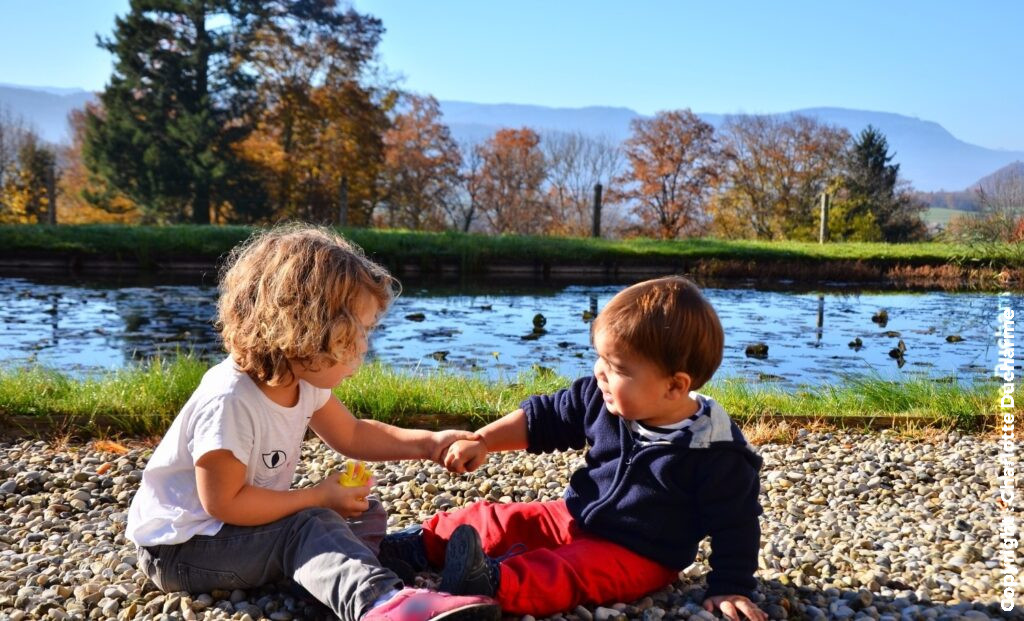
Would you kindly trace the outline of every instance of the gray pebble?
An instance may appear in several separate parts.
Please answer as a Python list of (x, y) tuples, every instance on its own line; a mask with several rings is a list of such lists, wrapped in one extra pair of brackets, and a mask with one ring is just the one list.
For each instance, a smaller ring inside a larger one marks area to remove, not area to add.
[[(894, 621), (1002, 618), (997, 606), (999, 579), (993, 543), (998, 514), (991, 501), (993, 444), (986, 436), (966, 434), (938, 444), (902, 439), (891, 433), (815, 432), (804, 430), (793, 445), (766, 444), (758, 448), (766, 463), (762, 471), (762, 545), (756, 602), (774, 617)], [(124, 536), (127, 513), (150, 449), (136, 449), (115, 459), (109, 473), (97, 477), (94, 470), (111, 457), (94, 454), (87, 445), (56, 452), (49, 443), (17, 442), (0, 446), (0, 597), (0, 619), (138, 619), (269, 618), (279, 621), (322, 615), (314, 605), (268, 587), (257, 591), (219, 591), (183, 599), (182, 594), (161, 595), (137, 568), (136, 549)], [(570, 473), (583, 461), (581, 451), (544, 455), (497, 453), (476, 474), (450, 475), (435, 463), (411, 461), (373, 464), (378, 493), (389, 510), (389, 524), (394, 530), (427, 518), (440, 506), (458, 507), (482, 498), (507, 501), (560, 499)], [(705, 540), (694, 563), (669, 587), (640, 601), (576, 609), (546, 619), (625, 619), (647, 621), (685, 617), (707, 621), (718, 618), (701, 608), (710, 550)], [(344, 462), (317, 441), (305, 442), (296, 481), (310, 483)], [(436, 574), (423, 574), (427, 585), (436, 585)], [(259, 597), (257, 607), (246, 600)]]

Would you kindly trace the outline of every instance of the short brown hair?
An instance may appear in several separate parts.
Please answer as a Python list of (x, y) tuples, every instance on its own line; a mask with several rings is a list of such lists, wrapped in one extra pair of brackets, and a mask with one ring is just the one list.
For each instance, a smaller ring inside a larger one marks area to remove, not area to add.
[(300, 224), (290, 224), (259, 232), (233, 250), (222, 270), (217, 325), (225, 347), (242, 370), (257, 379), (273, 386), (290, 382), (293, 376), (287, 359), (301, 360), (314, 367), (337, 362), (354, 354), (359, 333), (364, 330), (357, 315), (357, 301), (370, 297), (378, 305), (378, 315), (388, 308), (398, 291), (397, 281), (383, 268), (365, 257), (361, 250), (330, 229)]
[(604, 330), (613, 338), (618, 345), (657, 364), (667, 374), (682, 372), (691, 375), (691, 389), (696, 390), (708, 382), (722, 362), (724, 335), (719, 318), (711, 305), (692, 282), (680, 276), (670, 276), (642, 282), (629, 287), (616, 294), (601, 311), (592, 326), (592, 334)]

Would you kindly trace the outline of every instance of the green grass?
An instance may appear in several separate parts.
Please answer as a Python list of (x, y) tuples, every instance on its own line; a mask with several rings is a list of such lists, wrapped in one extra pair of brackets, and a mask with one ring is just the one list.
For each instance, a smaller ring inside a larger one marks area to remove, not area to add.
[[(41, 421), (44, 429), (99, 435), (108, 434), (162, 434), (200, 380), (208, 365), (188, 355), (84, 379), (73, 379), (54, 370), (35, 368), (0, 369), (0, 423), (3, 427), (32, 426), (32, 421)], [(741, 420), (793, 416), (819, 418), (825, 422), (837, 422), (853, 417), (863, 422), (864, 417), (894, 417), (972, 429), (980, 428), (987, 412), (993, 412), (997, 394), (996, 384), (968, 385), (922, 379), (894, 382), (875, 377), (850, 377), (838, 384), (804, 387), (788, 392), (776, 386), (725, 379), (713, 382), (705, 391), (720, 401), (732, 415)], [(473, 428), (512, 410), (528, 395), (551, 392), (570, 383), (567, 379), (536, 369), (505, 381), (489, 381), (480, 377), (468, 377), (443, 370), (404, 372), (376, 363), (364, 366), (357, 375), (341, 384), (335, 392), (357, 415), (400, 425), (434, 428), (455, 426)]]
[[(343, 233), (379, 260), (388, 264), (415, 263), (427, 266), (453, 262), (465, 267), (503, 261), (521, 264), (536, 261), (551, 263), (568, 262), (646, 264), (672, 263), (701, 259), (814, 262), (835, 260), (935, 265), (953, 262), (1018, 265), (1022, 258), (1009, 247), (995, 245), (982, 248), (935, 242), (906, 244), (779, 242), (702, 239), (678, 241), (639, 239), (620, 241), (598, 239), (503, 235), (489, 236), (448, 232), (438, 233), (372, 229), (345, 229)], [(53, 227), (42, 225), (1, 225), (0, 230), (0, 253), (12, 256), (67, 254), (100, 255), (147, 263), (159, 260), (215, 260), (249, 235), (253, 229), (245, 226), (168, 226), (74, 225)]]
[(198, 384), (207, 367), (205, 363), (188, 356), (181, 356), (168, 361), (156, 360), (146, 365), (114, 371), (92, 378), (76, 379), (52, 369), (37, 367), (0, 370), (0, 427), (18, 427), (3, 420), (9, 416), (50, 418), (54, 427), (94, 432), (108, 429), (113, 432), (135, 434), (162, 433)]
[(801, 387), (794, 391), (735, 380), (714, 381), (706, 392), (721, 402), (731, 414), (740, 418), (754, 418), (795, 415), (833, 421), (846, 417), (893, 417), (935, 421), (966, 429), (979, 429), (987, 413), (994, 411), (998, 395), (998, 387), (990, 383), (971, 386), (951, 381), (939, 381), (923, 378), (893, 381), (871, 376), (849, 376), (840, 383)]
[(553, 392), (567, 385), (567, 380), (548, 371), (527, 371), (508, 381), (490, 381), (480, 376), (466, 376), (443, 370), (432, 370), (415, 373), (398, 371), (380, 363), (372, 363), (365, 366), (354, 376), (337, 387), (335, 392), (346, 405), (359, 415), (391, 423), (433, 427), (437, 422), (473, 426), (480, 425), (500, 415), (518, 408), (521, 401), (533, 394)]

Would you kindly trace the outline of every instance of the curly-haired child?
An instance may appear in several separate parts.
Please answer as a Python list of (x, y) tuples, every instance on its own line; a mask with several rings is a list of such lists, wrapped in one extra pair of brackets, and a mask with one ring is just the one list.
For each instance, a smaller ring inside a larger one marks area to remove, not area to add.
[(155, 450), (130, 509), (126, 536), (139, 546), (139, 565), (162, 591), (208, 592), (214, 589), (244, 589), (289, 579), (319, 600), (343, 620), (498, 619), (501, 612), (491, 599), (404, 588), (399, 577), (379, 564), (375, 554), (386, 529), (386, 515), (379, 500), (369, 496), (370, 486), (344, 487), (336, 472), (311, 488), (290, 489), (307, 426), (336, 452), (358, 459), (441, 459), (451, 442), (469, 436), (466, 432), (409, 430), (355, 417), (330, 390), (357, 370), (366, 351), (368, 335), (395, 295), (395, 279), (345, 240), (326, 229), (298, 225), (273, 229), (257, 235), (233, 251), (222, 276), (217, 323), (229, 356), (208, 371)]
[(722, 361), (724, 335), (716, 312), (694, 285), (682, 277), (667, 277), (635, 284), (614, 296), (592, 324), (592, 340), (597, 356), (593, 374), (554, 394), (530, 397), (515, 411), (479, 430), (480, 439), (455, 441), (446, 453), (446, 466), (459, 472), (477, 468), (491, 451), (524, 449), (536, 453), (587, 447), (586, 463), (573, 473), (562, 501), (497, 504), (481, 501), (458, 511), (438, 514), (422, 525), (389, 535), (381, 545), (381, 561), (403, 572), (443, 565), (441, 589), (456, 593), (494, 596), (506, 612), (543, 616), (580, 605), (632, 600), (670, 584), (694, 560), (700, 540), (710, 535), (712, 551), (704, 605), (738, 621), (741, 614), (754, 621), (767, 619), (752, 599), (760, 533), (759, 472), (762, 462), (719, 403), (697, 392), (711, 377)]

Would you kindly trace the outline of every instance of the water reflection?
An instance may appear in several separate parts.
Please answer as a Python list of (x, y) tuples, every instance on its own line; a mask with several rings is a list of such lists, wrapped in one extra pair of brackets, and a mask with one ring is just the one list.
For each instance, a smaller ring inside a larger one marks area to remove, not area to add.
[(819, 293), (818, 298), (817, 316), (816, 327), (816, 341), (815, 346), (820, 348), (823, 335), (824, 319), (824, 295)]
[[(720, 376), (738, 376), (757, 381), (774, 380), (787, 385), (835, 380), (844, 373), (874, 373), (898, 378), (909, 373), (933, 376), (983, 377), (994, 363), (995, 296), (986, 293), (831, 291), (794, 292), (707, 287), (703, 291), (717, 309), (726, 332), (726, 350)], [(554, 289), (520, 288), (460, 289), (408, 286), (374, 334), (370, 356), (407, 369), (443, 367), (495, 377), (510, 377), (537, 364), (571, 377), (589, 373), (593, 362), (589, 339), (590, 320), (621, 287), (617, 286), (572, 286)], [(0, 277), (0, 365), (39, 363), (78, 374), (121, 366), (149, 357), (182, 349), (214, 360), (222, 354), (213, 324), (217, 289), (210, 285), (126, 285), (64, 284)], [(770, 348), (766, 360), (745, 357), (745, 346), (764, 342)], [(889, 355), (901, 340), (906, 348), (898, 360)], [(1021, 309), (1024, 301), (1019, 294), (1009, 303)], [(539, 332), (534, 321), (539, 313), (546, 319)], [(885, 325), (875, 319), (884, 310), (887, 317)], [(962, 342), (946, 342), (949, 335), (962, 338)]]

